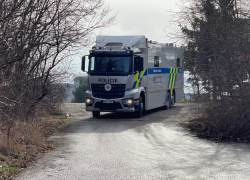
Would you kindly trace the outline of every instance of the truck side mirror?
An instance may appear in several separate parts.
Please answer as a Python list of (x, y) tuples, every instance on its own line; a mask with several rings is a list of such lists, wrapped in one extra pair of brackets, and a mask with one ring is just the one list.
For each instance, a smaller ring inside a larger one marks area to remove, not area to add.
[(88, 56), (84, 56), (82, 57), (81, 70), (84, 72), (88, 72), (88, 68), (89, 62)]

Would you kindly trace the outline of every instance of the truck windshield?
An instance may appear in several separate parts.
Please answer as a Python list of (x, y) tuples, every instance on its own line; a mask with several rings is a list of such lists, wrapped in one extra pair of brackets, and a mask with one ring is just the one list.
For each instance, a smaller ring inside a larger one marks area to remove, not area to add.
[(89, 74), (95, 74), (114, 75), (127, 75), (131, 74), (132, 70), (132, 56), (91, 56), (90, 59), (89, 70)]

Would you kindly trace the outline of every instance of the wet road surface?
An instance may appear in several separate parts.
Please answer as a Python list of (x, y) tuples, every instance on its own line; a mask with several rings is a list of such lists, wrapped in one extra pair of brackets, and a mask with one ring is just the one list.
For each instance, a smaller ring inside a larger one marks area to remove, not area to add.
[(99, 119), (92, 118), (90, 113), (82, 110), (82, 105), (72, 104), (69, 106), (77, 106), (68, 111), (74, 118), (81, 119), (70, 126), (64, 134), (52, 137), (60, 143), (57, 149), (45, 155), (34, 163), (33, 166), (21, 173), (16, 179), (22, 180), (31, 179), (39, 180), (50, 179), (84, 179), (89, 180), (94, 179), (115, 180), (132, 179), (136, 180), (155, 179), (195, 179), (199, 180), (216, 179), (221, 180), (250, 179), (250, 145), (237, 143), (217, 143), (195, 137), (180, 126), (179, 122), (187, 120), (188, 104), (176, 104), (174, 108), (169, 110), (156, 109), (148, 112), (140, 119), (135, 119), (130, 113), (103, 113)]

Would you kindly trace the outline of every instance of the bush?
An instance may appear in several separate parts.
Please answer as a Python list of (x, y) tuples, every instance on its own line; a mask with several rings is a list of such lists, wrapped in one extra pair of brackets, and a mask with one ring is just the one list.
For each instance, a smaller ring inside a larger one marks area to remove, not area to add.
[(72, 92), (74, 96), (74, 100), (73, 98), (72, 103), (84, 103), (85, 101), (85, 96), (87, 88), (87, 85), (84, 83), (81, 84)]
[(192, 117), (187, 126), (191, 131), (195, 132), (198, 137), (215, 140), (215, 141), (219, 141), (250, 142), (250, 111), (249, 109), (250, 103), (247, 97), (244, 99), (229, 99), (222, 101), (218, 100), (218, 101), (202, 99), (195, 101), (199, 103), (192, 104)]
[(65, 127), (69, 121), (67, 120), (65, 115), (59, 115), (51, 117), (51, 116), (45, 113), (41, 112), (34, 117), (34, 119), (29, 119), (29, 122), (22, 122), (14, 123), (10, 131), (9, 141), (6, 135), (7, 126), (0, 127), (0, 179), (12, 179), (11, 177), (15, 174), (22, 168), (27, 168), (31, 162), (35, 160), (43, 153), (49, 152), (50, 150), (54, 149), (55, 146), (52, 140), (46, 139), (51, 135), (57, 132)]

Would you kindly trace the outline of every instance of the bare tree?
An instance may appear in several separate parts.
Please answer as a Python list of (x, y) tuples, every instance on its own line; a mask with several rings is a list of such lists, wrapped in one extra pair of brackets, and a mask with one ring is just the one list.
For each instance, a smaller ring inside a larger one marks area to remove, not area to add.
[(96, 30), (110, 25), (114, 20), (115, 16), (109, 16), (110, 11), (109, 7), (105, 6), (102, 0), (15, 0), (11, 1), (7, 0), (0, 0), (0, 94), (0, 126), (8, 126), (8, 134), (14, 122), (18, 120), (27, 121), (30, 115), (35, 112), (38, 107), (41, 111), (52, 99), (56, 99), (61, 97), (58, 92), (62, 92), (57, 88), (53, 88), (54, 84), (58, 84), (68, 73), (68, 68), (65, 64), (69, 66), (69, 60), (72, 55), (80, 51), (85, 47), (93, 43), (93, 38)]

